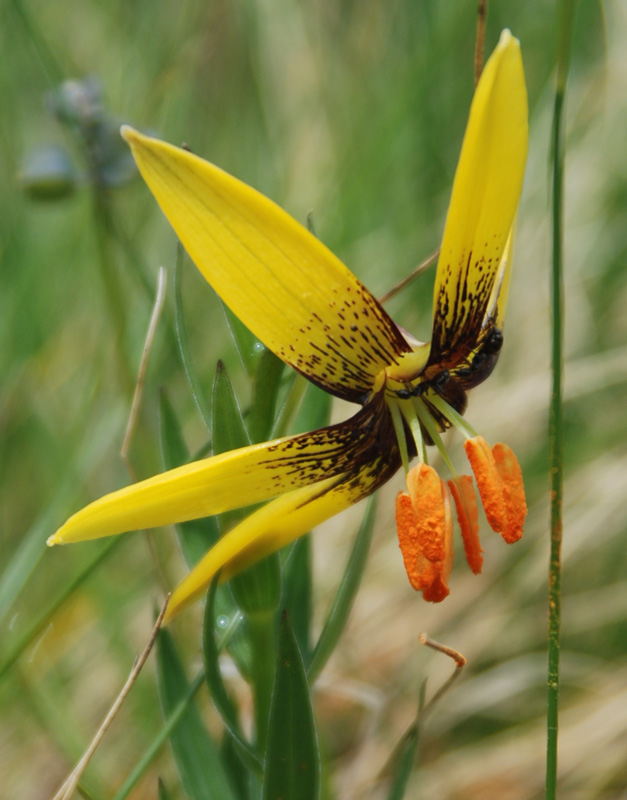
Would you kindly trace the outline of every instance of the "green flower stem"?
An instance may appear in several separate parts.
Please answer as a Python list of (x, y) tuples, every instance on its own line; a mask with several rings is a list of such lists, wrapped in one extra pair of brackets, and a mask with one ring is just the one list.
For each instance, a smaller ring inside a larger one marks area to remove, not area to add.
[(249, 615), (247, 621), (251, 649), (253, 656), (253, 667), (251, 674), (255, 711), (255, 746), (259, 753), (265, 753), (268, 731), (268, 724), (274, 680), (276, 660), (276, 643), (275, 616), (273, 610)]
[(123, 390), (127, 396), (132, 397), (135, 385), (135, 376), (126, 351), (128, 326), (127, 321), (126, 301), (120, 284), (118, 271), (115, 266), (112, 248), (112, 242), (106, 221), (108, 214), (107, 208), (109, 201), (106, 191), (94, 184), (94, 225), (97, 238), (98, 263), (104, 296), (106, 300), (108, 311), (108, 316), (112, 323), (120, 382)]
[(557, 771), (561, 605), (561, 548), (563, 532), (562, 514), (563, 510), (563, 334), (564, 318), (563, 295), (563, 193), (565, 150), (564, 145), (564, 108), (572, 35), (574, 12), (574, 0), (562, 0), (559, 15), (559, 46), (557, 58), (557, 83), (555, 95), (552, 137), (552, 220), (553, 234), (551, 283), (552, 305), (552, 372), (553, 378), (549, 417), (551, 536), (548, 600), (549, 604), (549, 631), (548, 652), (546, 798), (552, 800), (557, 797)]

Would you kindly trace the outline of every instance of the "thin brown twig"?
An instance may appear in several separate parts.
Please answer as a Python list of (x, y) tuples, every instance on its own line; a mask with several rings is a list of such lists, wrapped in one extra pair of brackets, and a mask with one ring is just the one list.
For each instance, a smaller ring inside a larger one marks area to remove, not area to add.
[(453, 659), (455, 663), (455, 670), (452, 674), (436, 692), (427, 703), (420, 707), (414, 721), (410, 724), (401, 737), (393, 752), (380, 772), (380, 777), (388, 773), (397, 759), (404, 746), (412, 736), (415, 736), (426, 715), (431, 711), (437, 702), (451, 686), (460, 674), (467, 661), (465, 657), (458, 651), (429, 638), (427, 634), (423, 633), (418, 637), (421, 644), (437, 651)]
[(164, 617), (170, 597), (168, 593), (162, 606), (146, 646), (134, 663), (128, 678), (104, 719), (90, 744), (82, 757), (51, 800), (69, 800), (74, 793), (85, 770), (103, 738), (119, 711), (144, 665), (153, 647)]
[(478, 0), (476, 37), (474, 58), (475, 74), (475, 87), (477, 85), (483, 69), (485, 31), (487, 12), (487, 6), (488, 0)]
[(166, 283), (166, 273), (164, 268), (160, 267), (158, 275), (157, 291), (144, 345), (130, 411), (125, 433), (120, 453), (121, 457), (131, 476), (134, 480), (133, 468), (128, 457), (130, 444), (135, 427), (143, 392), (144, 383), (150, 354), (153, 346), (159, 320), (164, 306)]
[(431, 709), (440, 698), (450, 687), (460, 674), (462, 669), (467, 663), (466, 658), (458, 651), (429, 638), (424, 632), (418, 637), (421, 644), (437, 651), (451, 658), (455, 661), (456, 666), (455, 670), (452, 674), (425, 705), (421, 710), (419, 716), (421, 718)]
[(439, 255), (440, 249), (438, 248), (422, 262), (410, 273), (389, 290), (382, 295), (379, 299), (379, 303), (384, 303), (403, 289), (412, 281), (426, 270), (432, 265)]

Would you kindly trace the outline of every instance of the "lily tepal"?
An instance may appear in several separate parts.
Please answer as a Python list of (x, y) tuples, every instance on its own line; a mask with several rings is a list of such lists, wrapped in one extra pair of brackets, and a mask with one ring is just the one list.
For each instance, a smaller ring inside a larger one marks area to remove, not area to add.
[[(461, 432), (488, 523), (510, 543), (521, 537), (526, 508), (521, 470), (512, 451), (501, 443), (491, 449), (463, 418), (468, 391), (490, 376), (499, 355), (511, 264), (512, 232), (522, 187), (528, 140), (526, 88), (519, 44), (506, 29), (485, 67), (474, 94), (454, 182), (436, 272), (431, 343), (423, 344), (402, 333), (376, 299), (318, 239), (266, 197), (197, 156), (124, 126), (122, 131), (144, 179), (198, 269), (233, 312), (278, 357), (328, 393), (362, 406), (349, 420), (305, 434), (281, 438), (190, 463), (104, 496), (73, 515), (48, 541), (51, 546), (176, 523), (270, 500), (222, 536), (174, 591), (168, 609), (168, 619), (204, 592), (218, 571), (223, 581), (378, 489), (404, 466), (408, 489), (396, 498), (396, 515), (400, 546), (410, 582), (427, 600), (440, 601), (449, 593), (448, 583), (452, 560), (453, 505), (456, 510), (467, 559), (474, 573), (482, 569), (477, 502), (472, 476), (457, 474), (440, 436), (452, 426)], [(428, 463), (428, 447), (437, 447), (451, 475), (446, 483)]]

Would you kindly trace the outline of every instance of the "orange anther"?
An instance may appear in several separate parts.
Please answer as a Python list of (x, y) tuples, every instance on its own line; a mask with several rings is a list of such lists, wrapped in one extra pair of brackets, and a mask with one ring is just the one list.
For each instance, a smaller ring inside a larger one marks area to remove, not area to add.
[(443, 600), (449, 593), (447, 584), (452, 565), (452, 521), (448, 493), (445, 485), (432, 467), (422, 464), (410, 470), (407, 479), (409, 494), (400, 492), (396, 500), (396, 516), (399, 544), (410, 583), (417, 590), (422, 592), (425, 600), (436, 602)]
[(475, 477), (479, 493), (486, 516), (488, 522), (494, 531), (501, 533), (506, 528), (507, 520), (507, 512), (503, 489), (503, 481), (497, 468), (493, 454), (484, 438), (479, 436), (466, 440), (465, 450)]
[(505, 444), (497, 443), (492, 450), (496, 467), (502, 480), (503, 488), (503, 496), (505, 504), (507, 520), (505, 528), (500, 532), (507, 543), (512, 543), (517, 541), (522, 537), (524, 524), (527, 513), (527, 508), (521, 467), (513, 451)]
[(457, 517), (461, 532), (467, 562), (475, 575), (481, 573), (483, 563), (482, 550), (479, 538), (479, 528), (477, 500), (472, 479), (470, 475), (463, 475), (447, 482), (456, 507)]

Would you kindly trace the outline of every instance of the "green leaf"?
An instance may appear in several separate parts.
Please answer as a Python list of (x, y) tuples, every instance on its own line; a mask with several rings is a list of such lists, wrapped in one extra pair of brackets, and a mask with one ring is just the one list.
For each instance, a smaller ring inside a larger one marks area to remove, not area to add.
[(297, 539), (291, 547), (283, 569), (283, 591), (281, 603), (281, 607), (287, 610), (297, 642), (303, 656), (305, 663), (309, 662), (311, 651), (311, 636), (310, 629), (312, 614), (312, 582), (311, 567), (312, 563), (311, 542), (311, 536), (307, 535)]
[(241, 361), (249, 376), (252, 377), (255, 373), (259, 352), (266, 348), (244, 324), (225, 304), (221, 302), (228, 328)]
[(312, 683), (319, 674), (334, 649), (345, 626), (362, 578), (372, 537), (376, 508), (376, 496), (372, 495), (368, 500), (365, 512), (346, 568), (341, 582), (314, 650), (308, 670), (309, 678)]
[(171, 796), (167, 791), (163, 781), (159, 776), (158, 781), (158, 800), (171, 800)]
[(279, 391), (285, 364), (270, 350), (265, 347), (259, 356), (253, 382), (253, 394), (248, 424), (252, 442), (264, 441), (268, 438), (273, 427)]
[(216, 643), (215, 634), (215, 627), (216, 613), (215, 604), (217, 585), (217, 579), (213, 580), (208, 594), (203, 621), (203, 631), (202, 636), (205, 676), (211, 699), (225, 726), (243, 763), (250, 769), (257, 772), (261, 773), (261, 764), (260, 759), (242, 733), (235, 704), (229, 695), (223, 682), (219, 662), (219, 649)]
[(320, 797), (320, 757), (314, 717), (306, 671), (288, 616), (284, 613), (280, 623), (274, 688), (270, 712), (265, 772), (262, 793), (262, 800), (315, 800)]
[(192, 703), (197, 692), (204, 683), (204, 674), (200, 673), (191, 683), (186, 693), (177, 704), (165, 720), (163, 728), (158, 732), (147, 749), (112, 800), (127, 800), (134, 788), (144, 775), (177, 725)]
[(325, 426), (329, 422), (332, 400), (332, 396), (315, 385), (309, 383), (293, 425), (293, 431), (297, 433), (314, 430)]
[(53, 529), (52, 521), (54, 517), (49, 512), (39, 517), (23, 537), (15, 552), (0, 575), (0, 623), (4, 620), (21, 591), (28, 581), (42, 556), (47, 549), (45, 543), (46, 534)]
[[(214, 543), (220, 538), (220, 525), (217, 517), (212, 516), (179, 524), (175, 526), (184, 557), (189, 567), (193, 567)], [(160, 396), (161, 444), (165, 469), (170, 469), (187, 462), (189, 456), (176, 415), (165, 392)], [(222, 615), (231, 620), (239, 612), (229, 586), (219, 587), (215, 603), (215, 616)], [(248, 648), (241, 635), (237, 635), (230, 641), (229, 649), (243, 675), (247, 673)]]
[(124, 540), (120, 536), (110, 540), (98, 550), (97, 555), (70, 580), (63, 586), (61, 590), (39, 617), (28, 626), (11, 646), (7, 641), (3, 641), (4, 658), (0, 664), (0, 678), (5, 674), (30, 644), (48, 625), (56, 612), (77, 589), (98, 567), (113, 550)]
[(177, 252), (173, 274), (174, 290), (174, 309), (176, 340), (180, 359), (186, 375), (195, 404), (206, 426), (210, 429), (210, 413), (201, 383), (195, 370), (191, 356), (186, 328), (183, 315), (181, 263), (183, 256), (182, 244), (178, 243)]
[[(250, 444), (250, 439), (241, 412), (239, 404), (224, 364), (220, 360), (217, 365), (212, 394), (212, 435), (215, 454), (220, 453)], [(272, 554), (230, 580), (236, 601), (244, 613), (253, 614), (274, 610), (278, 605), (280, 594), (280, 568), (277, 554)], [(251, 508), (224, 513), (220, 518), (221, 524), (232, 525), (251, 512)], [(241, 491), (245, 494), (246, 488), (244, 484)]]
[(238, 746), (228, 731), (225, 731), (220, 751), (221, 759), (235, 792), (240, 800), (250, 800), (251, 794), (251, 784), (250, 775), (248, 771), (242, 767), (242, 761)]
[(293, 371), (287, 374), (284, 384), (286, 389), (279, 408), (276, 413), (274, 422), (268, 438), (273, 439), (285, 435), (295, 414), (301, 403), (307, 388), (310, 384), (304, 377)]
[(385, 769), (386, 774), (392, 774), (388, 800), (403, 800), (412, 772), (416, 758), (421, 730), (420, 725), (421, 715), (425, 705), (427, 680), (421, 681), (418, 697), (418, 710), (415, 720), (405, 732), (394, 749)]
[[(191, 703), (170, 735), (170, 740), (174, 756), (185, 792), (191, 800), (236, 800), (223, 768), (216, 746), (206, 731), (196, 706)], [(167, 718), (189, 692), (189, 685), (173, 639), (168, 630), (162, 628), (159, 632), (157, 643), (157, 679), (164, 717)]]
[(249, 445), (251, 441), (241, 411), (239, 403), (234, 391), (226, 368), (220, 359), (217, 363), (212, 391), (211, 428), (214, 454), (218, 454)]
[(395, 768), (396, 774), (391, 785), (387, 800), (403, 800), (410, 779), (418, 745), (419, 733), (418, 724), (411, 727), (399, 745), (396, 755), (395, 762)]
[[(189, 455), (176, 414), (165, 391), (160, 392), (160, 438), (163, 462), (165, 470), (174, 468), (188, 462)], [(219, 539), (219, 527), (215, 516), (179, 524), (175, 526), (184, 557), (189, 567), (193, 567), (207, 551)]]

